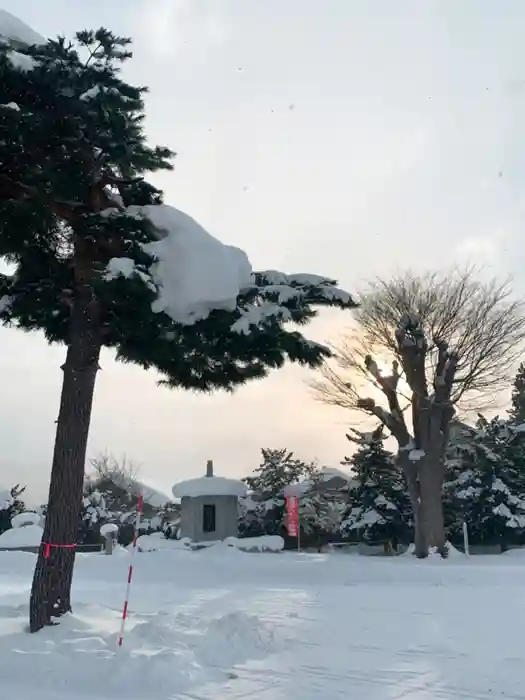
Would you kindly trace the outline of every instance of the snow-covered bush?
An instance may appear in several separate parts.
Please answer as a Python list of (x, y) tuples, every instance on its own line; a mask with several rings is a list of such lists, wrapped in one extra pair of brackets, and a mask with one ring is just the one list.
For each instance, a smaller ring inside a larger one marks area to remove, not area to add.
[(26, 489), (17, 484), (8, 491), (0, 491), (0, 534), (8, 530), (12, 527), (12, 519), (17, 515), (25, 511), (25, 504), (20, 498)]

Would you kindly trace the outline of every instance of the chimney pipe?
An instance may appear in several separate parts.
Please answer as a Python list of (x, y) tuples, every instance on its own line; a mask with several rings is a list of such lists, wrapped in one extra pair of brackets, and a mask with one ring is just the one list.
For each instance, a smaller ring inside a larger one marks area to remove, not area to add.
[(212, 460), (208, 460), (207, 463), (206, 473), (206, 477), (213, 477), (213, 462)]

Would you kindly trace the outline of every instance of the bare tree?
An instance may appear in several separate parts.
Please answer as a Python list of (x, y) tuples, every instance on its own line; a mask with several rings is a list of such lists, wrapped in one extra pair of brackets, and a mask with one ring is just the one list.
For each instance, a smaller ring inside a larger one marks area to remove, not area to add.
[(140, 471), (140, 466), (136, 463), (128, 458), (125, 454), (119, 459), (106, 452), (98, 455), (89, 461), (99, 480), (108, 481), (125, 490), (126, 492), (134, 494), (138, 487), (137, 481)]
[(409, 272), (389, 280), (376, 280), (362, 293), (356, 315), (358, 329), (333, 348), (335, 364), (327, 364), (321, 369), (322, 378), (312, 383), (317, 400), (333, 405), (361, 411), (379, 419), (398, 442), (398, 460), (404, 471), (414, 512), (416, 556), (427, 557), (429, 544), (435, 546), (446, 557), (446, 547), (441, 494), (444, 474), (444, 455), (449, 437), (450, 424), (458, 404), (472, 410), (495, 395), (509, 379), (510, 374), (522, 351), (525, 337), (525, 303), (512, 299), (509, 283), (478, 281), (473, 268), (417, 276)]

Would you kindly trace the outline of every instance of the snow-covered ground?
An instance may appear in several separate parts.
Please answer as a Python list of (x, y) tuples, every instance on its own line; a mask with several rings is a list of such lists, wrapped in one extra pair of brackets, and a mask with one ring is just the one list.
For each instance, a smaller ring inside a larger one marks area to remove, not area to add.
[(504, 555), (419, 562), (407, 555), (392, 559), (377, 559), (341, 554), (246, 554), (222, 545), (197, 552), (178, 550), (140, 554), (135, 560), (130, 622), (123, 649), (115, 653), (128, 558), (79, 554), (75, 580), (75, 612), (57, 626), (32, 636), (26, 633), (27, 605), (34, 555), (17, 552), (0, 552), (0, 685), (5, 696), (25, 700), (117, 700), (239, 700), (253, 697), (259, 700), (397, 700), (525, 698), (521, 631), (525, 626), (525, 552), (511, 552)]

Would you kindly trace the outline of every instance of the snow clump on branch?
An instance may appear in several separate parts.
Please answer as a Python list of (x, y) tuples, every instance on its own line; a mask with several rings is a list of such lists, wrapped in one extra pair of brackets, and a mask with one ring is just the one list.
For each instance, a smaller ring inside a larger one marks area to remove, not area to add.
[(150, 266), (137, 266), (134, 260), (128, 257), (115, 257), (110, 260), (104, 272), (104, 279), (111, 280), (120, 276), (127, 277), (139, 276), (150, 289), (157, 293), (151, 307), (154, 313), (164, 312), (176, 323), (190, 325), (207, 318), (213, 310), (238, 311), (239, 315), (232, 325), (232, 331), (248, 335), (252, 329), (276, 322), (295, 321), (294, 311), (300, 309), (303, 304), (329, 305), (350, 308), (356, 306), (350, 295), (337, 287), (334, 281), (319, 275), (305, 274), (286, 274), (275, 271), (254, 272), (247, 254), (239, 248), (224, 244), (210, 234), (190, 216), (168, 205), (128, 206), (124, 211), (112, 207), (103, 211), (102, 216), (109, 217), (125, 216), (148, 221), (157, 240), (141, 246), (152, 259)]

